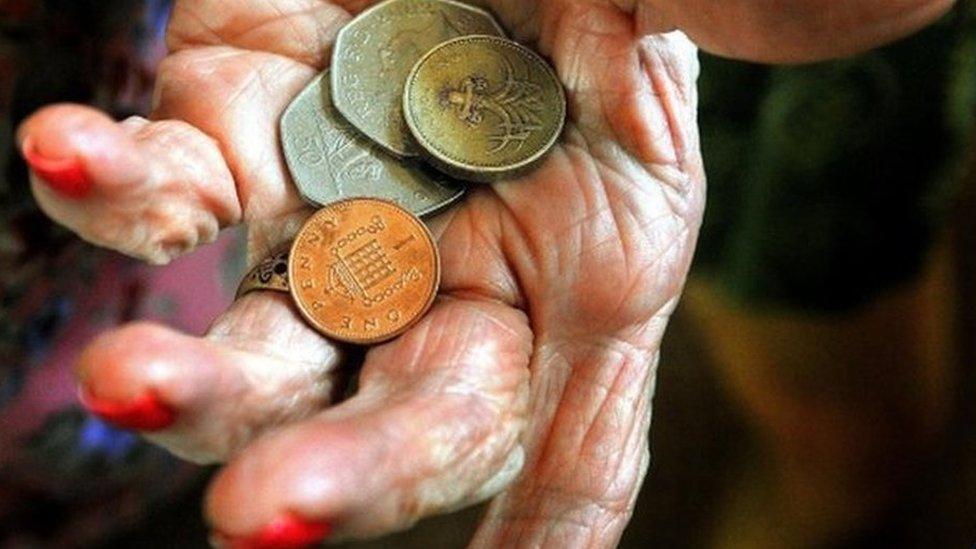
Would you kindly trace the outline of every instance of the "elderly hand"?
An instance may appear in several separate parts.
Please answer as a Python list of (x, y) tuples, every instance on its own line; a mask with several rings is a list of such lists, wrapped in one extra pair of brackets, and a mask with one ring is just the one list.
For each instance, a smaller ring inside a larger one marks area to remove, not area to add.
[[(286, 295), (255, 293), (238, 300), (201, 339), (140, 323), (105, 335), (89, 346), (78, 368), (87, 405), (107, 419), (137, 429), (177, 454), (198, 462), (227, 462), (211, 485), (205, 512), (220, 541), (239, 547), (293, 547), (331, 537), (367, 537), (405, 528), (420, 518), (496, 496), (473, 542), (480, 546), (613, 546), (627, 523), (649, 461), (648, 433), (660, 341), (687, 274), (704, 203), (704, 178), (696, 125), (696, 48), (676, 26), (706, 47), (731, 55), (772, 60), (800, 60), (850, 52), (909, 31), (939, 15), (951, 2), (912, 0), (675, 1), (671, 0), (494, 0), (487, 3), (514, 37), (550, 57), (569, 93), (570, 119), (562, 142), (539, 169), (522, 179), (474, 187), (463, 204), (431, 221), (443, 257), (443, 287), (432, 312), (407, 334), (367, 353), (355, 397), (336, 399), (350, 376), (337, 346), (306, 327)], [(119, 123), (82, 106), (58, 105), (35, 114), (19, 131), (38, 202), (54, 218), (94, 243), (162, 264), (214, 238), (222, 226), (247, 224), (252, 261), (287, 239), (311, 212), (300, 200), (282, 162), (277, 133), (279, 114), (308, 81), (328, 64), (336, 31), (369, 2), (361, 0), (184, 0), (177, 3), (167, 38), (172, 52), (160, 68), (155, 108), (149, 120), (136, 118)]]

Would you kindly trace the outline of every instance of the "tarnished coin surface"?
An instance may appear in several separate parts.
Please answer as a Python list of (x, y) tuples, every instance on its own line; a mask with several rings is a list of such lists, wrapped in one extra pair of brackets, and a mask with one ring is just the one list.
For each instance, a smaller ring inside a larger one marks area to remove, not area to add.
[(551, 67), (537, 54), (513, 41), (493, 36), (468, 36), (445, 42), (426, 54), (413, 68), (407, 80), (403, 100), (405, 117), (411, 132), (432, 162), (445, 171), (467, 180), (487, 182), (517, 175), (531, 168), (553, 147), (562, 132), (567, 110), (564, 89)]
[(391, 339), (404, 332), (421, 318), (433, 303), (440, 281), (440, 264), (436, 244), (423, 222), (399, 206), (384, 200), (359, 198), (341, 201), (327, 206), (312, 216), (298, 233), (290, 252), (288, 270), (291, 294), (303, 317), (321, 333), (336, 340), (359, 344), (375, 344)]
[(477, 34), (488, 35), (503, 35), (503, 30), (488, 12), (451, 0), (387, 0), (363, 12), (339, 32), (335, 43), (332, 67), (332, 89), (336, 107), (356, 128), (395, 155), (403, 157), (416, 156), (418, 152), (403, 119), (402, 106), (403, 84), (410, 70), (419, 58), (436, 45), (454, 37)]
[(398, 161), (351, 127), (333, 107), (328, 70), (317, 77), (297, 96), (281, 118), (280, 129), (282, 145), (286, 162), (302, 197), (308, 202), (319, 207), (342, 199), (356, 197), (371, 197), (388, 199), (420, 216), (434, 213), (457, 201), (464, 193), (463, 187), (446, 176), (418, 163)]

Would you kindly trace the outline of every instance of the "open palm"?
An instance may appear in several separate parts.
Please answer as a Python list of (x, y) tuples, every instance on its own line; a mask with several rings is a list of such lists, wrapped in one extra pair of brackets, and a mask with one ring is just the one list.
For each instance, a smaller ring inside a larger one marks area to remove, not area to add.
[[(353, 398), (340, 399), (352, 375), (338, 346), (308, 329), (284, 294), (254, 293), (237, 301), (203, 338), (188, 337), (157, 325), (134, 325), (103, 336), (87, 350), (78, 369), (83, 391), (92, 409), (133, 427), (180, 455), (199, 462), (228, 462), (211, 487), (205, 511), (220, 540), (285, 547), (325, 537), (368, 537), (407, 527), (420, 518), (497, 495), (474, 541), (483, 546), (613, 545), (626, 524), (649, 459), (647, 437), (660, 341), (687, 274), (704, 203), (704, 181), (695, 120), (696, 48), (680, 33), (658, 34), (641, 4), (600, 0), (488, 1), (512, 35), (550, 57), (568, 91), (571, 116), (561, 143), (541, 167), (526, 178), (473, 188), (463, 204), (430, 221), (442, 254), (443, 286), (431, 314), (404, 336), (367, 353)], [(369, 2), (350, 0), (189, 0), (177, 3), (168, 36), (172, 52), (160, 70), (153, 120), (131, 119), (119, 124), (80, 106), (56, 106), (37, 113), (19, 132), (30, 157), (78, 160), (92, 190), (66, 194), (35, 178), (35, 194), (45, 211), (89, 240), (160, 264), (214, 238), (221, 227), (246, 222), (252, 262), (289, 239), (312, 210), (301, 202), (284, 166), (278, 144), (278, 118), (291, 99), (328, 63), (336, 31)]]

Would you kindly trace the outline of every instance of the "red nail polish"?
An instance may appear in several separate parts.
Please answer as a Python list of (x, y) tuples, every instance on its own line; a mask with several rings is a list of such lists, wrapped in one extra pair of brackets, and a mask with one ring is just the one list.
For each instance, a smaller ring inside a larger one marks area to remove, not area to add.
[(32, 137), (28, 136), (23, 143), (23, 154), (26, 161), (32, 171), (59, 193), (70, 198), (81, 199), (88, 195), (92, 188), (92, 184), (78, 158), (54, 159), (43, 156), (36, 148)]
[(332, 531), (331, 523), (325, 521), (317, 522), (309, 522), (292, 515), (284, 515), (270, 523), (258, 533), (252, 536), (236, 538), (218, 534), (220, 545), (232, 549), (301, 549), (322, 541), (328, 537)]
[(176, 418), (176, 413), (168, 406), (162, 403), (155, 394), (147, 393), (129, 402), (121, 402), (105, 399), (100, 399), (82, 390), (80, 398), (81, 402), (90, 412), (111, 423), (124, 428), (143, 431), (159, 431), (172, 425)]

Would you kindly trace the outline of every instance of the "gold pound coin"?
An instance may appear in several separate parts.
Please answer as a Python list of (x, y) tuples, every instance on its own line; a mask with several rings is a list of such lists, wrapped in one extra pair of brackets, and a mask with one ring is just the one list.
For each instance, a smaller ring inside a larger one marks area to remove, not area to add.
[(419, 58), (436, 45), (451, 38), (469, 35), (503, 35), (503, 30), (487, 11), (452, 0), (386, 0), (364, 11), (339, 32), (335, 43), (332, 67), (332, 90), (336, 108), (354, 127), (396, 156), (411, 157), (419, 154), (403, 119), (402, 106), (403, 85), (410, 70)]
[(469, 36), (450, 40), (436, 47), (417, 62), (407, 79), (403, 99), (404, 115), (411, 133), (432, 162), (447, 173), (472, 181), (489, 182), (519, 175), (535, 166), (556, 143), (564, 126), (567, 108), (564, 89), (551, 67), (537, 54), (513, 41), (493, 36)]
[(319, 332), (338, 341), (365, 345), (379, 343), (396, 337), (418, 322), (432, 305), (440, 283), (440, 267), (438, 251), (432, 235), (419, 219), (394, 203), (379, 199), (359, 198), (333, 203), (314, 214), (298, 233), (290, 251), (288, 270), (291, 294), (303, 317)]

